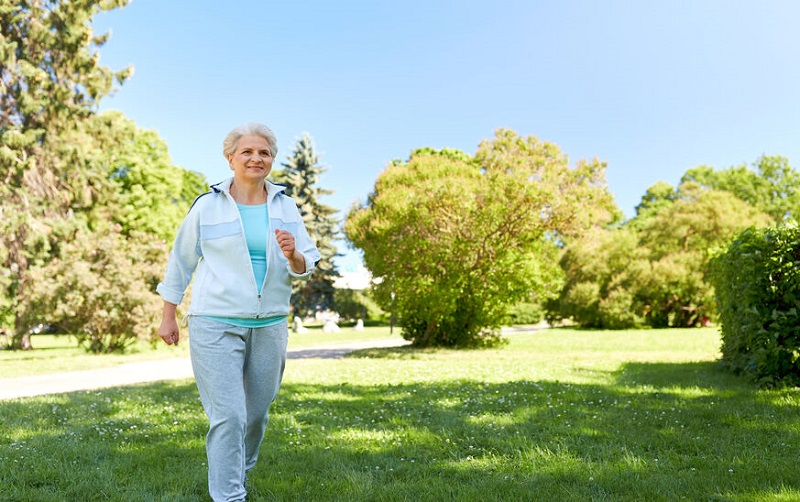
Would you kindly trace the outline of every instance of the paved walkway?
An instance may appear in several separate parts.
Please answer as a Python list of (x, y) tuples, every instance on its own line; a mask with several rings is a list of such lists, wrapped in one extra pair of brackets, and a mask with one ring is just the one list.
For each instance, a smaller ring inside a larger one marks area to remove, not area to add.
[[(105, 388), (158, 381), (193, 378), (191, 366), (189, 358), (177, 358), (130, 363), (108, 368), (14, 378), (0, 379), (0, 400)], [(337, 358), (355, 350), (371, 348), (396, 347), (410, 343), (402, 339), (394, 338), (390, 339), (338, 344), (329, 344), (288, 350), (288, 359), (317, 358)]]

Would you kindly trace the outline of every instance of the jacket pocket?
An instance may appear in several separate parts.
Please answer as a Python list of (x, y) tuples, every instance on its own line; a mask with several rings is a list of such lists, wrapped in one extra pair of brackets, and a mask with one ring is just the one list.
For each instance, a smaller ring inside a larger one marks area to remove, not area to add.
[(289, 231), (292, 235), (297, 236), (298, 222), (286, 221), (279, 218), (270, 218), (271, 224), (273, 229)]

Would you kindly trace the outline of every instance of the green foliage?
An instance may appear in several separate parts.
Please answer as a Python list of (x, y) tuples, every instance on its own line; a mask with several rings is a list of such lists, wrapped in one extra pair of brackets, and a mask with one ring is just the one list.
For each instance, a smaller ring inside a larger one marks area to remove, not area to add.
[(662, 209), (668, 206), (677, 199), (678, 194), (674, 188), (666, 182), (660, 181), (647, 189), (646, 193), (642, 197), (640, 204), (635, 208), (637, 218), (640, 219), (656, 214)]
[(74, 131), (84, 131), (84, 122), (90, 118), (100, 99), (112, 91), (114, 82), (121, 83), (130, 75), (130, 69), (114, 72), (98, 64), (99, 58), (96, 50), (105, 43), (107, 36), (92, 34), (91, 21), (96, 12), (126, 5), (125, 0), (71, 2), (52, 0), (0, 4), (0, 118), (0, 241), (2, 268), (11, 272), (0, 281), (5, 288), (0, 295), (4, 319), (13, 311), (14, 327), (13, 347), (30, 348), (27, 328), (22, 319), (26, 314), (19, 307), (19, 299), (25, 296), (31, 284), (30, 269), (45, 262), (55, 250), (46, 233), (51, 226), (72, 225), (71, 218), (107, 187), (96, 170), (88, 169), (90, 152), (82, 151), (77, 165), (73, 161), (83, 145), (71, 142)]
[(728, 192), (713, 190), (702, 190), (688, 182), (679, 187), (680, 197), (653, 217), (639, 223), (640, 244), (646, 248), (651, 272), (642, 278), (639, 297), (646, 307), (649, 324), (654, 327), (681, 326), (695, 326), (700, 324), (703, 318), (714, 316), (713, 288), (708, 278), (708, 261), (714, 251), (728, 242), (736, 233), (749, 226), (767, 226), (770, 222), (770, 218)]
[(571, 318), (584, 327), (621, 329), (644, 325), (655, 327), (686, 327), (702, 325), (715, 316), (714, 289), (708, 277), (708, 263), (712, 253), (740, 231), (750, 225), (765, 226), (771, 222), (770, 218), (728, 192), (703, 189), (688, 181), (672, 192), (659, 188), (648, 193), (662, 193), (660, 197), (650, 197), (650, 203), (640, 206), (639, 216), (622, 227), (597, 230), (584, 239), (568, 243), (561, 260), (567, 280), (558, 300), (550, 304), (550, 319)]
[(382, 281), (376, 286), (376, 298), (381, 306), (398, 317), (404, 336), (418, 346), (476, 347), (500, 343), (499, 329), (508, 308), (534, 294), (543, 300), (560, 287), (561, 274), (557, 266), (556, 238), (578, 235), (596, 223), (611, 220), (616, 209), (603, 183), (603, 166), (599, 161), (579, 162), (575, 168), (568, 168), (567, 161), (555, 145), (517, 136), (512, 130), (498, 130), (494, 140), (483, 142), (474, 158), (460, 152), (423, 149), (415, 151), (406, 163), (393, 162), (379, 177), (367, 204), (352, 207), (344, 227), (349, 240), (364, 252), (365, 266)]
[(531, 325), (536, 324), (544, 319), (544, 308), (539, 303), (521, 302), (510, 307), (506, 314), (504, 324), (509, 325)]
[(559, 262), (565, 274), (565, 282), (558, 299), (548, 303), (548, 320), (553, 321), (563, 318), (570, 318), (584, 327), (622, 329), (641, 325), (644, 320), (641, 307), (636, 305), (635, 298), (630, 292), (637, 288), (641, 277), (649, 272), (639, 241), (636, 233), (629, 227), (604, 229), (597, 228), (586, 234), (584, 238), (571, 241), (564, 250)]
[(716, 171), (706, 165), (688, 171), (682, 178), (682, 182), (691, 181), (706, 187), (730, 192), (759, 210), (768, 214), (777, 222), (792, 218), (797, 219), (800, 215), (800, 174), (790, 166), (787, 158), (778, 156), (762, 156), (754, 165), (755, 171), (744, 165), (732, 167), (728, 169)]
[(388, 321), (388, 313), (382, 310), (372, 297), (369, 290), (335, 289), (334, 298), (333, 310), (339, 314), (342, 318), (355, 320), (360, 319), (366, 322), (383, 322)]
[(800, 229), (795, 223), (762, 229), (750, 228), (738, 235), (726, 249), (715, 257), (712, 263), (712, 279), (716, 287), (716, 296), (719, 305), (723, 339), (722, 352), (723, 362), (735, 371), (747, 374), (763, 385), (800, 385), (800, 316), (798, 312), (798, 301), (800, 297)]
[(131, 72), (130, 68), (117, 73), (98, 65), (98, 50), (108, 37), (92, 35), (91, 21), (96, 12), (126, 5), (124, 0), (68, 2), (51, 0), (0, 5), (0, 24), (4, 36), (0, 43), (0, 184), (0, 294), (0, 323), (14, 326), (14, 348), (31, 348), (27, 329), (34, 324), (58, 324), (82, 334), (92, 351), (122, 349), (131, 335), (149, 336), (152, 315), (142, 309), (153, 298), (150, 266), (163, 265), (164, 258), (157, 258), (150, 249), (172, 239), (193, 198), (202, 191), (203, 176), (171, 166), (166, 147), (155, 132), (141, 130), (117, 111), (96, 115), (98, 101), (112, 91), (113, 82), (122, 83)]
[(123, 233), (127, 235), (137, 231), (155, 235), (168, 242), (173, 242), (176, 231), (194, 199), (208, 188), (203, 174), (182, 169), (172, 165), (167, 146), (155, 131), (139, 129), (135, 123), (118, 112), (106, 112), (95, 119), (90, 133), (95, 143), (90, 151), (102, 152), (98, 160), (113, 186), (110, 200), (102, 202), (110, 209), (112, 220), (121, 225)]
[(332, 308), (334, 301), (334, 290), (333, 283), (338, 274), (333, 263), (337, 253), (335, 241), (339, 223), (335, 215), (336, 209), (321, 202), (321, 197), (333, 193), (318, 186), (320, 176), (325, 170), (321, 165), (311, 136), (305, 133), (297, 141), (287, 163), (283, 164), (284, 170), (273, 174), (277, 182), (286, 184), (286, 194), (294, 198), (309, 234), (314, 241), (320, 253), (320, 260), (309, 281), (299, 282), (294, 285), (291, 303), (294, 312), (304, 316), (313, 314), (318, 308), (324, 310)]
[(74, 334), (82, 345), (94, 353), (121, 351), (138, 339), (148, 340), (156, 337), (155, 329), (161, 301), (154, 291), (166, 265), (168, 248), (164, 241), (153, 235), (135, 231), (126, 236), (117, 225), (113, 225), (104, 232), (78, 232), (59, 246), (59, 253), (42, 266), (30, 269), (31, 283), (20, 303), (26, 325), (44, 324), (54, 326), (58, 332)]

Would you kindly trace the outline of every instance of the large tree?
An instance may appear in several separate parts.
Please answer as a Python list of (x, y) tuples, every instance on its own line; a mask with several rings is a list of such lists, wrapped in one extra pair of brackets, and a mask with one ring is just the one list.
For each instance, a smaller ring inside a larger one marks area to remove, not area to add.
[(565, 285), (557, 302), (551, 305), (556, 317), (571, 318), (583, 326), (599, 328), (627, 328), (643, 324), (655, 327), (682, 327), (700, 325), (715, 314), (714, 290), (709, 278), (709, 260), (715, 250), (726, 244), (730, 238), (748, 226), (764, 226), (770, 223), (770, 217), (729, 192), (705, 189), (692, 182), (685, 182), (676, 189), (660, 183), (648, 190), (637, 210), (637, 216), (622, 226), (599, 231), (584, 239), (573, 241), (566, 247), (561, 263), (566, 275)]
[[(146, 316), (141, 315), (155, 299), (151, 265), (159, 266), (156, 250), (166, 245), (204, 181), (199, 174), (172, 167), (165, 145), (153, 131), (140, 130), (119, 112), (95, 113), (99, 100), (111, 92), (115, 81), (120, 85), (130, 73), (130, 69), (115, 73), (99, 65), (98, 51), (107, 37), (92, 34), (91, 19), (97, 12), (125, 5), (127, 1), (36, 1), (12, 3), (0, 0), (0, 21), (3, 37), (0, 47), (0, 197), (0, 263), (5, 273), (0, 276), (0, 323), (14, 326), (13, 347), (30, 349), (29, 328), (36, 323), (55, 324), (75, 332), (96, 334), (90, 344), (95, 351), (101, 348), (97, 341), (119, 334), (145, 334)], [(109, 312), (127, 313), (114, 319), (104, 316)], [(80, 272), (80, 280), (69, 276)]]
[(61, 332), (72, 333), (89, 349), (95, 352), (121, 350), (137, 338), (146, 339), (153, 337), (160, 300), (154, 289), (166, 264), (168, 248), (180, 223), (195, 197), (205, 189), (204, 178), (197, 173), (176, 167), (171, 164), (166, 145), (153, 131), (142, 130), (119, 112), (108, 112), (90, 117), (64, 139), (70, 149), (62, 153), (75, 167), (76, 172), (88, 173), (97, 180), (94, 185), (105, 189), (88, 191), (82, 204), (73, 204), (71, 216), (48, 223), (50, 235), (41, 243), (47, 250), (40, 261), (29, 268), (30, 285), (16, 297), (17, 318), (25, 326), (47, 324)]
[(398, 316), (405, 337), (418, 346), (470, 347), (491, 345), (500, 342), (499, 328), (508, 308), (534, 293), (546, 297), (558, 291), (560, 275), (552, 250), (560, 239), (577, 236), (597, 224), (609, 221), (617, 211), (603, 178), (604, 164), (598, 161), (580, 161), (572, 168), (556, 145), (503, 129), (497, 131), (493, 140), (483, 141), (474, 157), (458, 151), (422, 149), (414, 152), (407, 162), (394, 162), (380, 175), (367, 202), (351, 208), (344, 227), (349, 240), (364, 252), (365, 264), (380, 281), (375, 292), (382, 307)]
[(673, 203), (639, 224), (640, 245), (647, 248), (652, 272), (640, 282), (641, 298), (648, 309), (647, 315), (651, 325), (658, 327), (669, 326), (693, 326), (715, 312), (712, 286), (709, 277), (709, 260), (713, 252), (725, 245), (735, 235), (748, 226), (762, 227), (771, 224), (771, 217), (727, 191), (703, 189), (692, 182), (684, 182), (678, 189), (679, 196)]
[(771, 215), (776, 222), (800, 218), (800, 173), (791, 167), (787, 158), (779, 156), (763, 156), (756, 161), (751, 168), (746, 165), (733, 166), (727, 169), (715, 170), (708, 166), (702, 166), (689, 170), (682, 178), (682, 182), (692, 181), (706, 188), (727, 191), (761, 211)]
[(133, 231), (151, 234), (169, 243), (173, 240), (177, 229), (195, 198), (209, 189), (205, 177), (200, 173), (174, 166), (168, 152), (167, 144), (158, 135), (156, 131), (142, 129), (120, 112), (110, 111), (96, 116), (93, 120), (86, 122), (89, 126), (84, 142), (87, 149), (98, 164), (97, 169), (111, 185), (109, 196), (100, 206), (113, 222), (119, 224), (124, 235), (130, 235)]
[(29, 287), (29, 269), (46, 259), (49, 251), (47, 244), (51, 227), (70, 217), (73, 206), (82, 206), (98, 187), (99, 180), (64, 159), (63, 154), (70, 151), (64, 137), (90, 117), (99, 100), (111, 91), (115, 80), (120, 83), (129, 75), (130, 70), (115, 72), (99, 65), (97, 49), (106, 41), (106, 37), (92, 34), (91, 21), (96, 12), (126, 5), (127, 0), (82, 1), (34, 0), (21, 2), (2, 0), (0, 6), (0, 176), (0, 244), (3, 269), (8, 271), (2, 282), (5, 289), (6, 315), (13, 317), (14, 327), (13, 345), (20, 348), (30, 348), (27, 330), (16, 307), (18, 297)]
[(336, 209), (321, 202), (321, 198), (334, 192), (319, 187), (320, 176), (326, 171), (321, 163), (312, 138), (308, 133), (303, 133), (296, 142), (286, 162), (282, 164), (283, 170), (274, 174), (275, 180), (286, 185), (286, 193), (294, 198), (309, 234), (315, 242), (320, 253), (320, 259), (315, 272), (308, 281), (295, 284), (291, 302), (293, 313), (303, 316), (311, 314), (318, 308), (327, 309), (333, 307), (334, 297), (333, 283), (338, 274), (335, 267), (334, 260), (337, 255), (336, 239), (339, 223), (335, 215)]

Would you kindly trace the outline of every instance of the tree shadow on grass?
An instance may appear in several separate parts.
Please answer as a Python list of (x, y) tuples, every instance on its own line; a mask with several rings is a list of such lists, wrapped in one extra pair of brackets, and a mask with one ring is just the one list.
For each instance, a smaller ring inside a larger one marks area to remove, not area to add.
[[(795, 467), (800, 441), (800, 416), (795, 406), (784, 405), (779, 394), (759, 391), (710, 362), (667, 364), (630, 363), (608, 376), (611, 383), (604, 385), (524, 380), (499, 383), (472, 381), (379, 385), (374, 386), (302, 384), (285, 385), (274, 411), (265, 456), (271, 469), (256, 472), (256, 488), (270, 494), (303, 494), (313, 499), (335, 493), (348, 500), (428, 499), (433, 500), (645, 500), (767, 498), (781, 494), (800, 495)], [(412, 357), (400, 349), (380, 349), (388, 357)]]
[[(348, 383), (285, 383), (274, 406), (259, 463), (250, 476), (251, 500), (651, 500), (764, 499), (800, 495), (796, 469), (800, 436), (800, 416), (792, 392), (759, 391), (710, 362), (690, 363), (629, 363), (601, 377), (603, 384), (584, 384), (546, 380), (519, 380), (497, 383), (469, 380), (363, 385)], [(8, 500), (206, 500), (204, 437), (207, 425), (193, 383), (162, 383), (36, 398), (0, 403), (4, 424), (0, 444), (0, 493)], [(395, 356), (398, 349), (380, 349)]]
[(25, 501), (103, 500), (142, 501), (162, 500), (189, 501), (206, 499), (205, 453), (203, 439), (207, 427), (193, 382), (189, 384), (164, 383), (35, 397), (1, 402), (0, 414), (4, 417), (0, 443), (0, 500)]

